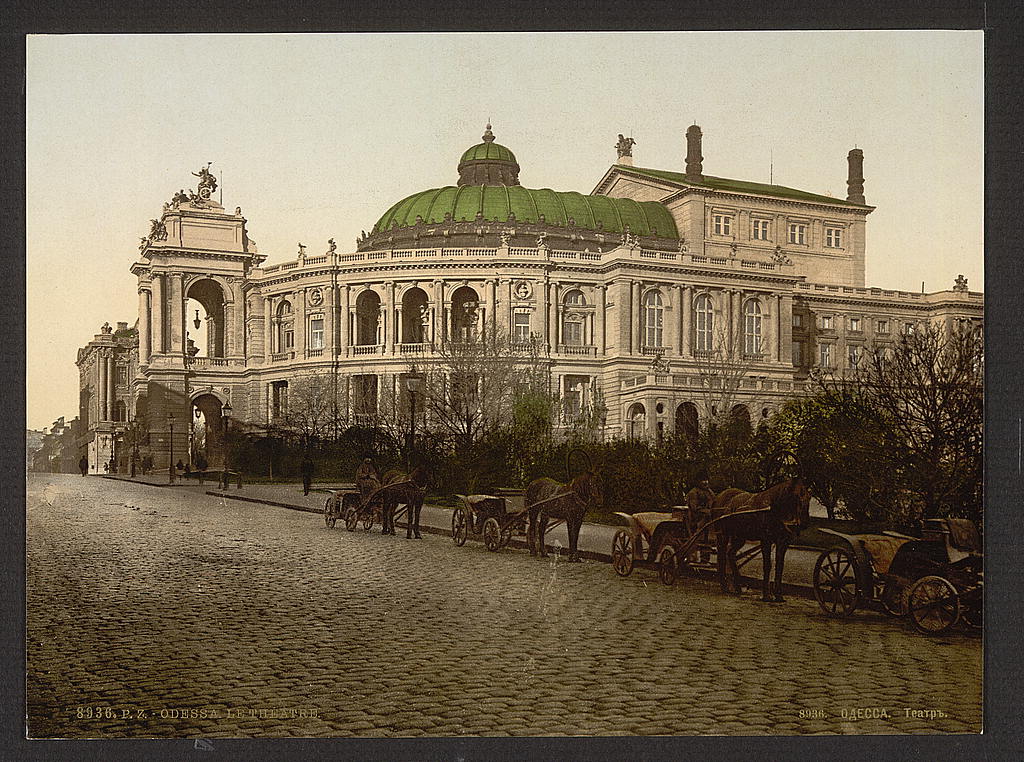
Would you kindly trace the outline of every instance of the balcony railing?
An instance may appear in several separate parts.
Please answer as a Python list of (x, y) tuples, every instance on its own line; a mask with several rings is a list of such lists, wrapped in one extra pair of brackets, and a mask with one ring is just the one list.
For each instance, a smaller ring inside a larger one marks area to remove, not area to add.
[(384, 353), (384, 345), (357, 345), (352, 347), (351, 348), (351, 355), (356, 356), (375, 355)]
[(404, 343), (397, 345), (400, 354), (420, 354), (430, 352), (433, 348), (431, 343), (425, 342), (420, 342), (418, 343)]
[(587, 357), (596, 356), (596, 347), (591, 345), (558, 345), (557, 350), (560, 354), (572, 356), (582, 356)]
[(322, 357), (324, 354), (324, 348), (319, 348), (315, 349), (306, 349), (306, 358), (313, 358)]

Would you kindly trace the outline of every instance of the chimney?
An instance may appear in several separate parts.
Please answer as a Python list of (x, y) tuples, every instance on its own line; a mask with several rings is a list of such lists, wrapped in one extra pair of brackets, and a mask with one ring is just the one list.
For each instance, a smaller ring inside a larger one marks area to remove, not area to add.
[(128, 327), (128, 323), (126, 322), (118, 322), (117, 325), (117, 331), (126, 331)]
[(864, 195), (863, 158), (863, 153), (861, 149), (856, 148), (851, 150), (848, 155), (848, 160), (849, 170), (847, 183), (848, 187), (848, 192), (847, 201), (860, 204), (866, 204)]
[(684, 177), (686, 181), (691, 182), (699, 183), (703, 182), (702, 165), (703, 157), (701, 151), (702, 132), (698, 125), (693, 124), (686, 131), (687, 146), (686, 165)]

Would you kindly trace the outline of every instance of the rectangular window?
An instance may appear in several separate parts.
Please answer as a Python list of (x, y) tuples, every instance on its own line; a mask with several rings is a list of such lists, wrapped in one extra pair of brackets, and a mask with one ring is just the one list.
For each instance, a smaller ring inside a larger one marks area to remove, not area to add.
[(825, 232), (826, 247), (835, 248), (841, 248), (842, 232), (840, 228), (826, 227)]
[(861, 331), (861, 320), (858, 318), (850, 318), (849, 323), (849, 330), (852, 332), (857, 332)]
[(287, 329), (283, 332), (284, 344), (282, 351), (290, 351), (294, 349), (294, 329)]
[(756, 240), (769, 240), (769, 228), (770, 222), (767, 220), (754, 220), (753, 223), (752, 237)]
[(118, 366), (116, 370), (116, 383), (119, 385), (123, 385), (127, 383), (127, 366)]
[(914, 323), (908, 323), (910, 322), (904, 324), (904, 328), (903, 333), (906, 335), (911, 335), (915, 333), (916, 327)]
[(715, 235), (731, 235), (732, 218), (730, 215), (720, 214), (713, 214), (713, 231)]
[(288, 381), (278, 381), (272, 383), (272, 417), (277, 418), (287, 416), (288, 412)]
[(803, 315), (800, 313), (793, 313), (792, 318), (792, 323), (793, 327), (798, 328), (803, 328)]
[(821, 317), (821, 328), (827, 330), (832, 330), (834, 326), (833, 316), (829, 315), (825, 315)]
[(878, 320), (876, 328), (878, 334), (889, 334), (889, 324), (888, 320)]
[(563, 323), (563, 344), (570, 346), (583, 346), (583, 322), (580, 320), (567, 320)]
[(819, 360), (819, 365), (825, 368), (829, 368), (833, 367), (833, 363), (832, 344), (822, 344), (818, 346), (820, 351)]
[(848, 363), (851, 368), (858, 366), (862, 356), (862, 347), (858, 345), (848, 345)]
[(806, 243), (806, 225), (797, 223), (789, 223), (789, 243), (802, 245)]
[(357, 423), (365, 423), (377, 414), (378, 384), (377, 375), (357, 375), (352, 377), (353, 412)]
[(792, 361), (794, 366), (799, 367), (804, 365), (804, 361), (803, 350), (804, 346), (803, 342), (795, 341), (792, 344)]
[(530, 339), (530, 313), (525, 311), (518, 311), (513, 313), (513, 341), (516, 343), (529, 343)]
[(324, 318), (319, 316), (310, 318), (309, 327), (309, 339), (308, 348), (315, 350), (324, 348)]

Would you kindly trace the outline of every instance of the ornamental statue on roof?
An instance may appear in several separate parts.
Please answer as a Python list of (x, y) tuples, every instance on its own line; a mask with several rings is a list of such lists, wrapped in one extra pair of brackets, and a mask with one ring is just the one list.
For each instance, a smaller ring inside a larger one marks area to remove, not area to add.
[(632, 148), (636, 141), (631, 137), (627, 138), (622, 135), (624, 134), (618, 134), (618, 141), (615, 147), (619, 158), (626, 156), (632, 156)]
[(198, 171), (191, 174), (199, 178), (199, 182), (197, 190), (197, 194), (201, 199), (206, 200), (210, 198), (217, 187), (217, 182), (215, 177), (210, 173), (209, 168), (212, 162), (208, 162), (206, 166)]
[(954, 285), (953, 290), (959, 292), (968, 292), (968, 279), (961, 274), (959, 274), (955, 281)]

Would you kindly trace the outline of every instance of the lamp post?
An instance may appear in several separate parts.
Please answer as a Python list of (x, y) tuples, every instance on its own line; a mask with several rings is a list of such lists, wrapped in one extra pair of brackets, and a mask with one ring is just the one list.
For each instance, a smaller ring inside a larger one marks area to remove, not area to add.
[(406, 378), (406, 387), (410, 394), (411, 418), (409, 452), (409, 466), (411, 470), (413, 463), (413, 453), (415, 445), (416, 404), (416, 394), (420, 390), (422, 382), (422, 376), (417, 372), (415, 364)]
[(175, 468), (173, 456), (174, 454), (174, 415), (171, 413), (167, 413), (167, 420), (169, 428), (169, 483), (174, 483), (175, 479)]
[(226, 401), (222, 407), (223, 432), (222, 436), (224, 456), (224, 466), (221, 483), (222, 489), (227, 489), (229, 477), (229, 467), (230, 463), (229, 452), (229, 442), (228, 440), (230, 419), (232, 408), (229, 401)]

